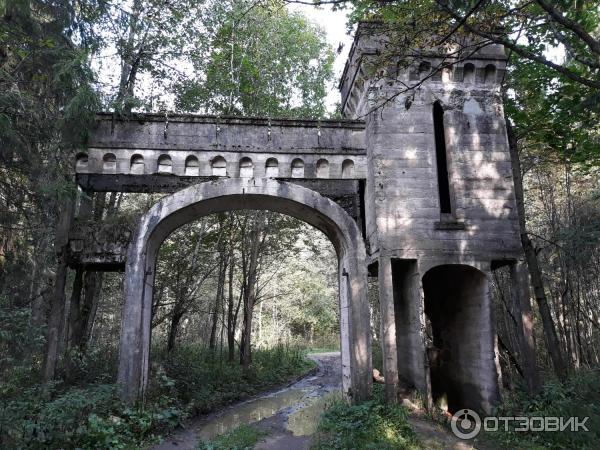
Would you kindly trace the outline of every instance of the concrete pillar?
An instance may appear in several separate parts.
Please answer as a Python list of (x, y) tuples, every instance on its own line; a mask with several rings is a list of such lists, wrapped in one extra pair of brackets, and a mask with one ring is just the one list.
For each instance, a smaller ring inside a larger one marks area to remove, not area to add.
[(342, 256), (339, 263), (340, 271), (340, 332), (342, 356), (343, 388), (344, 394), (348, 401), (359, 402), (372, 398), (372, 369), (371, 346), (370, 319), (369, 307), (367, 297), (367, 271), (363, 259), (351, 248), (346, 255)]
[(398, 372), (398, 355), (396, 333), (396, 323), (394, 301), (394, 291), (391, 259), (388, 257), (380, 257), (378, 271), (379, 295), (381, 331), (380, 334), (382, 349), (383, 365), (383, 373), (385, 380), (385, 398), (387, 403), (394, 403), (398, 401), (398, 385), (399, 381)]
[(392, 259), (392, 273), (394, 289), (394, 298), (397, 348), (398, 354), (398, 373), (400, 384), (409, 389), (415, 388), (423, 394), (427, 394), (427, 383), (425, 369), (425, 348), (423, 332), (425, 326), (422, 288), (416, 260), (408, 260)]
[(148, 374), (148, 357), (150, 345), (149, 337), (150, 331), (144, 329), (144, 319), (147, 315), (145, 301), (149, 296), (151, 307), (152, 284), (148, 284), (146, 276), (146, 241), (140, 238), (139, 229), (128, 252), (128, 260), (126, 265), (124, 289), (124, 301), (121, 326), (120, 358), (117, 382), (120, 386), (120, 393), (122, 398), (127, 401), (133, 401), (143, 396)]
[(498, 374), (496, 366), (496, 343), (495, 339), (496, 335), (493, 318), (492, 301), (490, 289), (489, 276), (484, 277), (483, 295), (481, 298), (480, 320), (475, 322), (479, 322), (478, 334), (481, 341), (478, 354), (476, 356), (481, 369), (472, 371), (471, 376), (480, 378), (477, 383), (473, 383), (479, 391), (481, 402), (478, 408), (487, 414), (491, 414), (496, 405), (500, 402), (500, 395)]

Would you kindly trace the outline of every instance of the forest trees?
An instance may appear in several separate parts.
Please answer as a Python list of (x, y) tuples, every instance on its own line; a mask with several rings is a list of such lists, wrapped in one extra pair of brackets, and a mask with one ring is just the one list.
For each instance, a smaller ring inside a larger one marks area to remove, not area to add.
[[(98, 111), (107, 110), (123, 116), (145, 111), (169, 113), (189, 86), (196, 89), (208, 79), (214, 92), (232, 92), (231, 69), (243, 74), (244, 96), (214, 106), (207, 97), (185, 95), (195, 99), (184, 110), (197, 113), (324, 116), (326, 85), (331, 79), (332, 52), (321, 30), (298, 14), (288, 13), (282, 1), (214, 0), (137, 1), (126, 2), (0, 1), (0, 401), (0, 442), (3, 447), (86, 447), (88, 438), (95, 446), (141, 446), (150, 429), (175, 426), (188, 406), (203, 411), (265, 385), (283, 381), (308, 369), (298, 352), (256, 352), (250, 340), (253, 332), (263, 335), (262, 345), (293, 342), (311, 327), (301, 325), (296, 333), (269, 333), (269, 314), (261, 309), (284, 310), (289, 290), (275, 292), (274, 281), (292, 272), (291, 262), (312, 267), (324, 283), (316, 283), (309, 296), (322, 302), (324, 312), (338, 307), (334, 290), (319, 291), (336, 265), (309, 252), (298, 260), (299, 249), (294, 244), (298, 233), (314, 239), (317, 232), (288, 217), (252, 212), (207, 217), (176, 232), (162, 247), (153, 315), (155, 363), (151, 383), (160, 397), (148, 400), (141, 410), (125, 408), (116, 397), (115, 377), (123, 284), (122, 275), (67, 268), (65, 255), (67, 232), (75, 219), (80, 226), (88, 219), (128, 227), (157, 200), (158, 195), (76, 192), (72, 163), (85, 146), (86, 135)], [(245, 348), (242, 361), (248, 366), (255, 357), (250, 387), (235, 360), (239, 347)], [(323, 313), (321, 335), (336, 335), (335, 315)], [(234, 67), (222, 67), (216, 47), (231, 49)], [(250, 95), (252, 84), (262, 80), (256, 71), (268, 71), (267, 83)], [(175, 394), (165, 372), (181, 381)], [(188, 390), (189, 383), (198, 383), (195, 393)], [(273, 38), (286, 44), (272, 47)], [(177, 373), (178, 363), (185, 367), (185, 373)], [(205, 358), (204, 345), (213, 357)], [(227, 382), (227, 395), (219, 396)], [(231, 35), (233, 27), (244, 32)], [(254, 315), (257, 304), (260, 310), (256, 321)]]
[(298, 13), (290, 13), (285, 7), (283, 2), (275, 1), (260, 2), (242, 1), (226, 1), (212, 12), (221, 20), (210, 33), (207, 41), (197, 40), (190, 60), (193, 65), (195, 76), (182, 81), (175, 88), (177, 93), (176, 104), (178, 110), (191, 112), (202, 111), (209, 114), (255, 116), (320, 118), (326, 114), (324, 101), (329, 83), (332, 79), (333, 51), (325, 39), (324, 32)]
[[(336, 276), (336, 258), (331, 243), (318, 231), (289, 216), (263, 211), (240, 211), (209, 216), (180, 228), (167, 239), (160, 250), (157, 272), (157, 287), (153, 309), (153, 331), (159, 341), (162, 334), (166, 335), (167, 349), (174, 350), (177, 341), (199, 344), (215, 352), (227, 349), (227, 359), (232, 362), (239, 347), (240, 363), (247, 367), (252, 363), (252, 348), (256, 346), (270, 347), (282, 343), (310, 344), (316, 341), (337, 345), (337, 292), (334, 288)], [(298, 271), (307, 274), (307, 278), (299, 276)]]
[[(64, 353), (92, 354), (89, 342), (114, 345), (117, 339), (122, 285), (118, 277), (67, 268), (64, 254), (66, 233), (76, 209), (80, 219), (112, 220), (117, 214), (137, 216), (157, 199), (141, 196), (75, 193), (72, 162), (83, 144), (95, 112), (102, 109), (126, 116), (135, 111), (168, 112), (174, 110), (197, 113), (319, 118), (327, 114), (324, 99), (332, 74), (333, 53), (320, 28), (284, 7), (295, 0), (134, 0), (129, 2), (28, 0), (0, 2), (0, 373), (18, 373), (24, 379), (44, 372), (46, 380), (55, 377)], [(573, 368), (600, 365), (600, 333), (600, 247), (598, 174), (600, 127), (600, 14), (595, 0), (372, 1), (323, 0), (321, 4), (352, 5), (350, 24), (366, 18), (383, 21), (397, 50), (379, 55), (378, 65), (413, 64), (418, 46), (455, 46), (459, 60), (486, 45), (504, 44), (510, 59), (501, 94), (505, 101), (521, 219), (521, 234), (537, 303), (536, 339), (545, 338), (547, 351), (538, 359), (561, 376)], [(214, 354), (224, 347), (231, 362), (240, 347), (242, 364), (249, 365), (253, 359), (250, 337), (254, 331), (257, 345), (273, 344), (281, 335), (312, 339), (336, 334), (335, 257), (315, 233), (290, 219), (256, 211), (207, 217), (176, 232), (162, 247), (152, 325), (172, 353), (182, 342), (204, 342)], [(298, 234), (319, 242), (322, 259), (313, 264), (315, 249), (308, 243), (293, 243)], [(410, 97), (423, 79), (398, 94)], [(294, 273), (295, 282), (287, 285), (281, 275)], [(518, 354), (508, 343), (505, 353)]]
[[(53, 375), (58, 354), (57, 338), (61, 331), (61, 314), (64, 309), (64, 289), (67, 273), (63, 250), (68, 222), (72, 209), (73, 189), (70, 177), (70, 162), (85, 137), (85, 132), (100, 104), (92, 84), (93, 74), (86, 63), (86, 52), (93, 40), (84, 27), (79, 26), (81, 18), (69, 2), (57, 2), (52, 5), (35, 2), (3, 2), (0, 11), (0, 177), (1, 226), (0, 241), (0, 300), (10, 319), (11, 311), (30, 311), (31, 321), (39, 327), (45, 324), (46, 307), (50, 312), (47, 330), (46, 373), (49, 378)], [(83, 43), (80, 47), (74, 46), (71, 39), (76, 37)], [(7, 355), (18, 347), (8, 344)]]

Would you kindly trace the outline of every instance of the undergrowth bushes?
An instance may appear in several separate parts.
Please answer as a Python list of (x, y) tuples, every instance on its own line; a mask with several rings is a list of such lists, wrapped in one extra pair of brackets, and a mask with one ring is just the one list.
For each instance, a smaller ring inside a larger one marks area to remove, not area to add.
[(63, 380), (44, 385), (40, 384), (39, 371), (36, 367), (16, 367), (12, 370), (4, 370), (0, 379), (0, 448), (53, 449), (108, 449), (139, 448), (157, 440), (158, 436), (168, 432), (180, 424), (188, 415), (209, 411), (224, 404), (286, 381), (309, 370), (314, 363), (307, 361), (302, 351), (283, 347), (255, 352), (253, 367), (244, 372), (237, 362), (227, 363), (214, 354), (198, 347), (190, 346), (178, 349), (170, 354), (154, 349), (150, 383), (145, 404), (129, 405), (119, 399), (117, 385), (110, 383), (115, 379), (117, 358), (116, 350), (110, 348), (90, 350), (86, 356), (75, 354), (63, 364), (69, 368), (61, 373), (70, 375)]
[(30, 448), (34, 449), (61, 448), (119, 449), (153, 440), (159, 434), (176, 426), (184, 415), (174, 399), (163, 397), (143, 407), (124, 404), (117, 396), (117, 387), (113, 384), (94, 384), (83, 387), (69, 387), (57, 384), (32, 387), (22, 391), (18, 398), (6, 401), (0, 413), (0, 423), (3, 448)]
[(192, 414), (205, 413), (219, 406), (256, 393), (270, 386), (278, 385), (307, 372), (314, 367), (314, 363), (306, 358), (304, 351), (294, 347), (279, 346), (268, 350), (254, 350), (253, 355), (253, 365), (246, 371), (235, 361), (230, 364), (208, 350), (193, 346), (181, 347), (170, 354), (164, 354), (158, 359), (166, 374), (175, 381), (175, 389), (180, 400), (187, 405)]
[(515, 448), (526, 449), (599, 449), (600, 435), (600, 372), (583, 370), (572, 374), (564, 384), (553, 378), (545, 383), (541, 392), (531, 399), (524, 391), (516, 391), (504, 401), (496, 415), (504, 417), (555, 417), (567, 419), (571, 417), (589, 418), (585, 424), (589, 431), (519, 431), (506, 431), (502, 430), (487, 433), (488, 437), (504, 448), (511, 449)]

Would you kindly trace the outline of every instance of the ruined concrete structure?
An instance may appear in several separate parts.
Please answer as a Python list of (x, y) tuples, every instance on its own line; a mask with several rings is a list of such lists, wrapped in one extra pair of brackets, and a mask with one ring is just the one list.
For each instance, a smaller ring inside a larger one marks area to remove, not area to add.
[[(345, 119), (329, 121), (146, 115), (125, 121), (101, 114), (87, 153), (78, 155), (76, 164), (77, 180), (84, 191), (171, 192), (140, 220), (124, 258), (122, 245), (114, 246), (116, 255), (107, 255), (104, 268), (100, 254), (90, 256), (80, 238), (72, 244), (73, 265), (84, 264), (87, 257), (96, 269), (126, 269), (126, 280), (119, 380), (130, 399), (143, 391), (147, 379), (153, 278), (156, 255), (162, 240), (178, 226), (211, 213), (239, 209), (268, 209), (296, 216), (322, 230), (333, 242), (338, 253), (339, 267), (343, 385), (345, 396), (357, 401), (371, 396), (371, 350), (366, 271), (378, 278), (386, 396), (396, 400), (399, 386), (421, 392), (429, 401), (446, 402), (451, 411), (467, 407), (488, 412), (499, 399), (497, 358), (489, 285), (492, 269), (510, 264), (517, 295), (527, 297), (507, 136), (499, 88), (506, 60), (502, 47), (490, 46), (435, 72), (441, 56), (431, 53), (383, 80), (369, 72), (369, 61), (382, 45), (381, 35), (358, 32), (340, 86)], [(405, 86), (427, 77), (417, 89), (398, 95)], [(391, 99), (382, 107), (371, 112), (381, 98)]]

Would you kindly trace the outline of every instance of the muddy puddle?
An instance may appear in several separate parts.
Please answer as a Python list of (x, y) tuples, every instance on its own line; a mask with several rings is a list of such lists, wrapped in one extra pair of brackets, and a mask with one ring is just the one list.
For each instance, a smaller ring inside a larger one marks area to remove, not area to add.
[(324, 397), (313, 397), (314, 389), (307, 388), (301, 389), (290, 388), (238, 405), (233, 409), (224, 411), (221, 415), (215, 417), (198, 428), (198, 437), (202, 440), (210, 440), (243, 424), (251, 424), (273, 416), (279, 413), (284, 413), (286, 409), (290, 409), (288, 419), (289, 423), (288, 428), (296, 435), (312, 434), (316, 428), (316, 421), (327, 404)]
[(313, 435), (316, 431), (320, 416), (333, 402), (342, 399), (341, 390), (334, 390), (323, 395), (311, 397), (307, 399), (294, 411), (288, 415), (286, 429), (290, 431), (295, 436)]
[(202, 440), (210, 440), (243, 424), (248, 425), (279, 414), (285, 415), (287, 419), (286, 429), (290, 431), (295, 436), (301, 436), (314, 434), (320, 416), (327, 406), (337, 399), (341, 399), (341, 391), (335, 390), (325, 393), (309, 388), (300, 389), (290, 388), (239, 405), (213, 418), (198, 428), (198, 437)]

